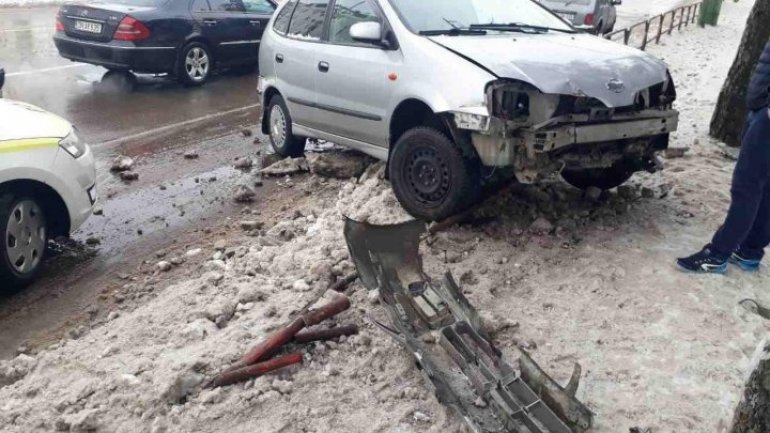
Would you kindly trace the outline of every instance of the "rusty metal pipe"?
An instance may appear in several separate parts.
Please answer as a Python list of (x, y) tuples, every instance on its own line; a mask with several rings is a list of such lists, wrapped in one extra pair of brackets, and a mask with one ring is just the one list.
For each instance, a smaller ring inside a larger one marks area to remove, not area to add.
[(265, 374), (291, 365), (302, 363), (303, 358), (301, 353), (290, 353), (290, 354), (279, 357), (263, 362), (247, 366), (236, 370), (225, 372), (216, 377), (211, 383), (211, 387), (219, 387), (226, 386), (253, 378), (259, 377)]
[(334, 316), (346, 310), (350, 307), (350, 302), (348, 298), (344, 296), (338, 296), (335, 300), (318, 308), (318, 309), (307, 312), (296, 319), (287, 326), (273, 333), (248, 352), (231, 370), (256, 363), (262, 360), (292, 340), (297, 333), (304, 328), (317, 324), (326, 319)]
[(303, 331), (295, 335), (294, 341), (301, 344), (317, 341), (325, 341), (330, 340), (344, 336), (348, 336), (358, 334), (359, 330), (356, 325), (345, 325), (332, 328), (317, 330), (309, 330)]

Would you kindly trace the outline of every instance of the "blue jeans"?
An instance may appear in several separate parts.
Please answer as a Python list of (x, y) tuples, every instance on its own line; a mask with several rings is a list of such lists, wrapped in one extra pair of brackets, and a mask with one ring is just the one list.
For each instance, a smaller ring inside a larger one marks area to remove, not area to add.
[(744, 258), (760, 260), (764, 255), (764, 250), (770, 243), (770, 120), (767, 108), (750, 113), (744, 134), (739, 158), (734, 172), (731, 193), (732, 199), (729, 211), (724, 223), (714, 236), (711, 248), (713, 252), (726, 258), (740, 248)]

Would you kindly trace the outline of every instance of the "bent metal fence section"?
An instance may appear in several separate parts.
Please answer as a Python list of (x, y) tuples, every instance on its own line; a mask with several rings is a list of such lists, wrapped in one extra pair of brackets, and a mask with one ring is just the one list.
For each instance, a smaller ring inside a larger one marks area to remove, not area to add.
[(679, 30), (692, 24), (696, 23), (698, 13), (702, 7), (703, 0), (697, 2), (682, 6), (650, 18), (647, 20), (633, 25), (629, 27), (606, 34), (604, 38), (645, 50), (648, 44), (653, 41), (657, 44), (663, 34), (671, 34), (675, 28)]

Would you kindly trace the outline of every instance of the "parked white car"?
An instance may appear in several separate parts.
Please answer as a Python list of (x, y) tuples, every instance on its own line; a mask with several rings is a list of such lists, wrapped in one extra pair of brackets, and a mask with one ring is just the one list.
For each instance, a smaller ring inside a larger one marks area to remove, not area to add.
[(73, 125), (64, 119), (31, 105), (0, 98), (0, 292), (10, 292), (31, 282), (39, 272), (49, 239), (59, 236), (66, 236), (81, 226), (91, 214), (97, 199), (95, 187), (96, 175), (93, 156), (88, 146), (79, 138)]

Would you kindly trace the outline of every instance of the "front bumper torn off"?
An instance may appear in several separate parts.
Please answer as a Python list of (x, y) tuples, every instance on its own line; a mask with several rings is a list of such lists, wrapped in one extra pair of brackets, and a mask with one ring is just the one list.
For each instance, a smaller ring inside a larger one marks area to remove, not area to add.
[(572, 115), (553, 119), (540, 125), (518, 129), (512, 133), (504, 133), (505, 125), (498, 124), (485, 133), (473, 132), (472, 137), (473, 144), (483, 163), (488, 166), (502, 166), (513, 165), (517, 149), (526, 149), (526, 155), (531, 158), (538, 153), (548, 153), (576, 145), (619, 141), (640, 140), (670, 134), (678, 129), (679, 113), (675, 110), (646, 110), (641, 112), (626, 114), (615, 114), (610, 121), (597, 122), (591, 121), (586, 115)]
[[(347, 220), (345, 226), (346, 239), (361, 280), (371, 290), (377, 289), (392, 325), (372, 321), (402, 344), (414, 357), (426, 381), (441, 403), (455, 410), (475, 433), (583, 433), (591, 428), (593, 414), (574, 397), (578, 384), (580, 368), (576, 364), (575, 373), (566, 389), (555, 383), (522, 349), (518, 369), (507, 364), (483, 327), (481, 319), (448, 272), (441, 282), (432, 281), (423, 271), (418, 249), (425, 224), (416, 221), (390, 226), (376, 226)], [(488, 404), (477, 404), (480, 398)]]

